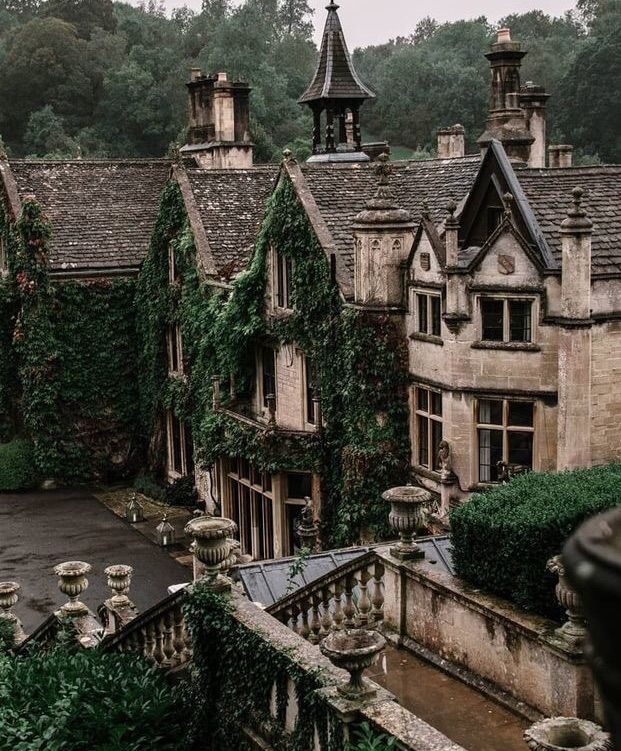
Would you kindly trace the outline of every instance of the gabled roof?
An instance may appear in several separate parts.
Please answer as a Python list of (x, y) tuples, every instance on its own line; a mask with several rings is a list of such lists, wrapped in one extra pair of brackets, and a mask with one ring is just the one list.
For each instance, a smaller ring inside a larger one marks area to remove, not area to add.
[(565, 219), (571, 204), (573, 187), (581, 187), (584, 191), (583, 205), (593, 224), (592, 247), (592, 274), (621, 273), (621, 165), (603, 165), (590, 167), (574, 167), (554, 169), (516, 169), (515, 173), (557, 264), (561, 264), (561, 222)]
[(169, 174), (170, 164), (167, 160), (84, 160), (66, 161), (10, 160), (10, 175), (3, 174), (4, 183), (13, 178), (20, 202), (30, 193), (40, 203), (52, 226), (50, 246), (50, 268), (53, 273), (74, 274), (93, 272), (115, 273), (136, 271), (146, 255), (158, 212), (161, 193)]
[[(243, 169), (210, 170), (200, 169), (191, 169), (184, 172), (190, 188), (193, 207), (188, 206), (188, 199), (184, 196), (187, 211), (192, 221), (191, 208), (195, 208), (202, 227), (213, 272), (226, 279), (244, 269), (250, 257), (265, 212), (267, 201), (274, 188), (280, 172), (280, 165), (266, 165)], [(193, 225), (195, 237), (199, 234)]]
[(350, 56), (337, 11), (339, 7), (331, 0), (327, 7), (328, 13), (323, 35), (318, 66), (313, 81), (298, 101), (302, 104), (325, 99), (363, 100), (376, 97), (372, 91), (365, 86), (357, 75)]
[[(342, 268), (351, 283), (353, 279), (353, 226), (356, 215), (366, 206), (367, 201), (373, 197), (377, 188), (376, 165), (367, 163), (358, 164), (302, 165), (301, 170), (304, 180), (328, 228)], [(446, 215), (446, 206), (451, 199), (460, 201), (467, 195), (480, 165), (479, 155), (470, 157), (442, 160), (430, 160), (392, 163), (393, 171), (390, 180), (390, 186), (396, 196), (396, 204), (411, 213), (415, 222), (419, 221), (427, 205), (431, 222), (440, 226)]]

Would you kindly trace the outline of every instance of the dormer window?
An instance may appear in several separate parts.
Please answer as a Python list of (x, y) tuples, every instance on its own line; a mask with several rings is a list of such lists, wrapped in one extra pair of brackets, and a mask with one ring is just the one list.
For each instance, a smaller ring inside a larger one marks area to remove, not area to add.
[(500, 342), (516, 342), (529, 343), (533, 341), (532, 313), (533, 301), (520, 299), (481, 298), (481, 325), (482, 333), (481, 337), (483, 341)]
[(169, 327), (167, 334), (168, 366), (169, 374), (175, 375), (179, 375), (183, 374), (183, 359), (182, 342), (180, 326), (177, 324)]
[(504, 208), (501, 206), (490, 206), (487, 208), (486, 219), (486, 229), (487, 239), (491, 236), (500, 224), (503, 218)]
[(416, 333), (437, 337), (441, 337), (441, 299), (440, 294), (416, 293)]
[(289, 309), (293, 306), (291, 305), (292, 297), (293, 265), (292, 260), (279, 253), (276, 253), (275, 263), (276, 267), (275, 282), (275, 295), (276, 307), (283, 309)]

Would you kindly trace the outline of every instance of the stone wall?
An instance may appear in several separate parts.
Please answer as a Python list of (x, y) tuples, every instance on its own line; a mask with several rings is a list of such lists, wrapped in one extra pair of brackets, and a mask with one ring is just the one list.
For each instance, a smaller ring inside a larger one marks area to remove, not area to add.
[(457, 578), (436, 569), (427, 561), (403, 564), (390, 556), (386, 548), (379, 552), (385, 564), (385, 620), (388, 628), (410, 638), (444, 660), (465, 669), (535, 710), (547, 716), (577, 716), (587, 719), (597, 719), (593, 679), (583, 654), (555, 635), (556, 624), (544, 618), (526, 613), (508, 602), (473, 589)]
[(591, 373), (592, 383), (591, 424), (591, 442), (592, 464), (600, 464), (621, 460), (621, 445), (618, 434), (618, 427), (621, 417), (621, 321), (616, 320), (594, 326), (592, 330), (592, 350)]

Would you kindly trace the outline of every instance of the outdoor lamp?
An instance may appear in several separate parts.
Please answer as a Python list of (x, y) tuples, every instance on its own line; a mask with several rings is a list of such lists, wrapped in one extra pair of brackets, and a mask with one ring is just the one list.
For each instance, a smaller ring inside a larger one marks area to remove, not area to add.
[(128, 522), (132, 524), (139, 522), (144, 521), (144, 509), (138, 500), (136, 493), (133, 493), (129, 501), (126, 506), (125, 515)]
[(162, 547), (166, 547), (175, 544), (176, 540), (176, 532), (174, 527), (167, 521), (167, 514), (164, 514), (162, 521), (157, 527), (155, 531), (157, 544)]

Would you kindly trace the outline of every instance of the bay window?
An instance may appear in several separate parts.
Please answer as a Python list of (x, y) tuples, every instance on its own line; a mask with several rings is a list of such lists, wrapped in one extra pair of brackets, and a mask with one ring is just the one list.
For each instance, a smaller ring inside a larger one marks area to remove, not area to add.
[(533, 300), (482, 297), (480, 302), (481, 308), (481, 337), (483, 341), (506, 342), (532, 342), (532, 314)]

